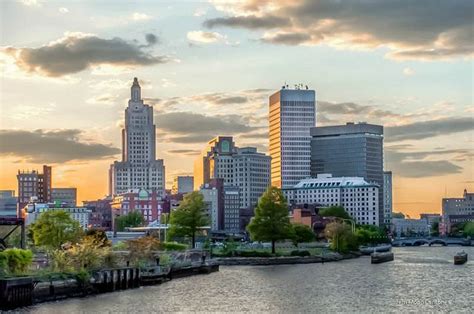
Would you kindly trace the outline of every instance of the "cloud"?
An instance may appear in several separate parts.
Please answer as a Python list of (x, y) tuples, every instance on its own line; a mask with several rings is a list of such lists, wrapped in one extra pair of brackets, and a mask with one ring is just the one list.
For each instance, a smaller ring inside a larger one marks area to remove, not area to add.
[(44, 1), (38, 0), (19, 0), (19, 2), (26, 6), (37, 7), (38, 7), (42, 6), (42, 2)]
[[(417, 178), (427, 177), (448, 175), (462, 172), (463, 168), (447, 160), (446, 156), (453, 156), (453, 161), (459, 156), (470, 156), (472, 159), (472, 151), (464, 149), (439, 150), (429, 151), (406, 151), (407, 148), (410, 148), (414, 146), (409, 145), (401, 147), (393, 146), (385, 148), (386, 154), (385, 153), (386, 168), (392, 170), (396, 175), (404, 177)], [(432, 160), (438, 157), (442, 157), (442, 160)]]
[(69, 13), (69, 10), (67, 8), (63, 7), (62, 7), (58, 9), (59, 12), (64, 14)]
[(411, 76), (415, 74), (415, 72), (412, 68), (408, 67), (407, 67), (403, 69), (403, 74), (407, 76)]
[(135, 12), (131, 15), (131, 19), (135, 21), (144, 21), (152, 19), (152, 16), (150, 16), (144, 13)]
[(17, 66), (22, 70), (29, 73), (35, 73), (50, 77), (58, 77), (79, 72), (91, 67), (100, 65), (119, 67), (129, 66), (131, 67), (153, 65), (168, 62), (168, 58), (164, 56), (155, 56), (143, 50), (138, 46), (119, 38), (103, 39), (91, 34), (75, 33), (67, 33), (64, 37), (47, 45), (37, 48), (21, 48), (9, 47), (3, 48), (4, 53), (8, 54), (14, 58)]
[(13, 130), (0, 130), (0, 155), (7, 156), (15, 156), (25, 158), (26, 161), (36, 163), (60, 163), (78, 160), (93, 160), (110, 158), (120, 153), (119, 149), (109, 145), (92, 142), (84, 142), (81, 138), (83, 131), (76, 129), (46, 130), (41, 129), (33, 131)]
[(167, 153), (169, 154), (188, 155), (193, 156), (199, 154), (200, 152), (199, 150), (185, 149), (177, 149), (173, 150), (168, 150)]
[(474, 130), (474, 118), (470, 117), (450, 117), (436, 120), (416, 122), (399, 126), (385, 127), (385, 141), (390, 142), (408, 140), (418, 140), (442, 135), (446, 135)]
[(371, 49), (383, 47), (389, 50), (386, 57), (398, 59), (435, 60), (474, 56), (474, 46), (472, 25), (474, 2), (470, 0), (447, 1), (429, 0), (422, 1), (404, 0), (383, 1), (373, 0), (362, 1), (356, 0), (340, 1), (336, 0), (269, 1), (244, 0), (240, 1), (216, 1), (212, 1), (217, 9), (225, 12), (228, 16), (209, 19), (204, 22), (204, 26), (210, 28), (223, 27), (244, 28), (255, 31), (263, 31), (262, 41), (275, 44), (296, 45), (314, 45), (325, 44), (342, 49)]
[(195, 42), (208, 44), (209, 43), (214, 43), (220, 41), (226, 40), (226, 36), (220, 34), (216, 32), (193, 31), (191, 31), (187, 33), (187, 38), (192, 41)]
[(172, 112), (159, 114), (155, 118), (157, 128), (167, 132), (185, 134), (197, 134), (199, 133), (221, 135), (225, 134), (244, 133), (252, 130), (255, 128), (249, 126), (247, 121), (239, 115), (220, 115), (210, 116), (202, 114), (190, 112)]
[(272, 16), (264, 16), (260, 17), (254, 16), (238, 16), (234, 17), (216, 18), (206, 20), (204, 23), (204, 27), (213, 28), (221, 26), (234, 27), (241, 27), (251, 29), (268, 29), (282, 27), (290, 24), (290, 22), (287, 18)]
[(159, 41), (159, 40), (157, 36), (151, 33), (149, 33), (145, 35), (146, 42), (147, 42), (149, 46), (152, 46), (160, 42)]

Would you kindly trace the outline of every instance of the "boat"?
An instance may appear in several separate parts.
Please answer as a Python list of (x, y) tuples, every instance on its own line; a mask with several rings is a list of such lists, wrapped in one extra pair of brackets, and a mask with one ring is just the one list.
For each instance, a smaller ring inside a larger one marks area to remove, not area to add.
[(382, 244), (384, 245), (372, 246), (363, 246), (359, 248), (360, 252), (364, 255), (369, 255), (374, 252), (388, 252), (390, 251), (392, 246), (389, 244)]
[(394, 254), (391, 252), (375, 252), (371, 254), (371, 263), (373, 264), (377, 264), (392, 261), (394, 260)]
[(468, 259), (468, 254), (463, 251), (462, 252), (458, 252), (454, 257), (454, 264), (457, 265), (461, 265), (466, 263)]

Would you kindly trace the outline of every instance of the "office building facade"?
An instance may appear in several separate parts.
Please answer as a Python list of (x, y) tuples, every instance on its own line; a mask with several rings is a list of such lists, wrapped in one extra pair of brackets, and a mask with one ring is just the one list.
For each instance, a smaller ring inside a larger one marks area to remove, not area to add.
[(195, 160), (194, 167), (194, 183), (195, 189), (199, 189), (204, 183), (209, 183), (211, 179), (223, 179), (223, 183), (227, 186), (234, 186), (240, 188), (240, 208), (254, 207), (257, 203), (259, 198), (266, 190), (270, 184), (270, 157), (262, 153), (257, 152), (257, 149), (253, 147), (244, 147), (240, 148), (236, 147), (232, 137), (224, 136), (218, 136), (210, 141), (199, 157)]
[(457, 224), (464, 222), (474, 221), (474, 193), (470, 193), (465, 189), (463, 193), (463, 197), (459, 198), (442, 198), (442, 215), (440, 225), (440, 235), (446, 235), (451, 233), (452, 227)]
[(172, 189), (172, 194), (183, 194), (191, 192), (194, 190), (194, 177), (192, 176), (176, 176), (174, 179)]
[(17, 204), (18, 200), (16, 196), (15, 195), (15, 191), (13, 190), (0, 190), (0, 216), (8, 217), (16, 217), (17, 215)]
[(271, 185), (280, 188), (288, 188), (294, 186), (302, 179), (310, 177), (310, 159), (311, 155), (310, 146), (311, 139), (310, 130), (316, 124), (315, 90), (291, 89), (284, 87), (280, 90), (269, 97), (269, 151), (271, 159)]
[(131, 189), (126, 192), (114, 196), (110, 202), (113, 215), (117, 216), (126, 215), (132, 212), (138, 212), (142, 214), (145, 224), (149, 224), (160, 219), (162, 208), (162, 199), (160, 194), (155, 190), (148, 191), (144, 189)]
[(384, 171), (383, 176), (383, 190), (384, 196), (383, 200), (384, 212), (384, 224), (388, 226), (391, 224), (392, 213), (393, 207), (392, 186), (392, 172), (390, 171)]
[(384, 224), (384, 198), (383, 149), (383, 126), (364, 123), (347, 123), (346, 125), (342, 125), (322, 127), (316, 127), (311, 129), (311, 175), (315, 178), (318, 174), (329, 173), (336, 177), (361, 177), (368, 182), (377, 184), (379, 187), (379, 196), (378, 200), (379, 210), (379, 226)]
[(52, 167), (45, 165), (43, 167), (43, 173), (38, 172), (37, 170), (29, 171), (18, 171), (17, 177), (18, 187), (18, 209), (22, 209), (29, 203), (31, 198), (33, 197), (37, 198), (36, 202), (42, 203), (46, 203), (51, 202), (52, 182)]
[(162, 159), (156, 159), (156, 128), (153, 122), (153, 107), (143, 103), (141, 96), (141, 88), (136, 77), (131, 88), (131, 98), (125, 111), (125, 127), (122, 131), (122, 160), (114, 162), (111, 166), (109, 172), (109, 193), (111, 196), (121, 194), (133, 189), (144, 189), (148, 191), (154, 190), (158, 193), (159, 197), (164, 197), (165, 191), (165, 167)]
[(63, 204), (67, 206), (76, 206), (77, 204), (77, 189), (75, 188), (52, 188), (51, 193), (52, 202)]
[(342, 206), (346, 211), (358, 224), (373, 225), (379, 225), (379, 186), (374, 183), (369, 183), (361, 177), (334, 177), (330, 174), (320, 174), (315, 178), (310, 178), (302, 180), (292, 188), (283, 188), (282, 191), (286, 198), (289, 204), (299, 204), (318, 205), (319, 207)]

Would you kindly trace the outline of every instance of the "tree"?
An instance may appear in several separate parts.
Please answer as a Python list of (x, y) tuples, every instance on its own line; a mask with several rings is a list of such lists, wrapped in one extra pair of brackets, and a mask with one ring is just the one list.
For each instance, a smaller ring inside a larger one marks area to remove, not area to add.
[(351, 229), (349, 225), (337, 222), (334, 222), (327, 225), (325, 229), (325, 234), (327, 238), (331, 240), (331, 248), (338, 252), (346, 252), (352, 250), (358, 250), (358, 245), (356, 236), (352, 234)]
[(288, 208), (286, 200), (280, 189), (271, 186), (260, 198), (257, 206), (255, 209), (255, 214), (247, 227), (247, 231), (249, 232), (252, 239), (256, 241), (272, 241), (272, 253), (275, 254), (275, 245), (276, 241), (292, 238), (292, 230), (288, 215)]
[(142, 216), (141, 212), (137, 211), (133, 211), (125, 215), (120, 216), (115, 219), (115, 222), (117, 227), (117, 231), (123, 231), (126, 229), (124, 228), (141, 226), (144, 222), (143, 216)]
[(346, 219), (352, 219), (342, 206), (332, 206), (330, 207), (321, 209), (319, 212), (319, 215), (325, 217), (336, 217)]
[(71, 218), (70, 214), (62, 210), (53, 210), (41, 214), (37, 220), (29, 228), (32, 233), (35, 246), (41, 246), (50, 249), (57, 249), (61, 248), (61, 245), (69, 242), (74, 243), (78, 242), (82, 234), (82, 229), (78, 221)]
[(296, 246), (297, 248), (299, 243), (310, 242), (314, 240), (315, 239), (315, 235), (313, 231), (309, 226), (302, 224), (293, 224), (293, 239), (292, 239), (295, 246)]
[(399, 218), (404, 219), (405, 217), (405, 215), (401, 212), (393, 212), (392, 214), (392, 218)]
[(108, 239), (106, 234), (105, 231), (98, 229), (90, 229), (86, 231), (84, 239), (85, 238), (86, 238), (90, 239), (93, 243), (95, 245), (98, 247), (111, 247), (111, 241), (109, 240)]
[(439, 236), (439, 222), (434, 222), (431, 226), (431, 235), (434, 236)]
[(464, 225), (463, 234), (466, 237), (470, 236), (473, 237), (474, 235), (474, 222), (468, 222)]
[(183, 200), (175, 211), (172, 212), (170, 220), (170, 225), (171, 225), (169, 233), (170, 237), (177, 236), (189, 236), (192, 240), (192, 247), (194, 249), (196, 233), (201, 230), (201, 228), (209, 224), (209, 220), (207, 214), (206, 205), (202, 194), (196, 191), (185, 195)]

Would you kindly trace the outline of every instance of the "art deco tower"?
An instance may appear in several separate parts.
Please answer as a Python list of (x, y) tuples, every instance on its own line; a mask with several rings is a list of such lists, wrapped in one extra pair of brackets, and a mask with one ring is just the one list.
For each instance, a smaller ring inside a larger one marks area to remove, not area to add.
[(159, 196), (164, 196), (165, 182), (165, 167), (162, 159), (156, 159), (156, 139), (155, 126), (153, 122), (153, 107), (143, 103), (141, 96), (141, 89), (136, 77), (131, 87), (131, 98), (125, 111), (125, 127), (122, 131), (122, 161), (116, 161), (111, 165), (109, 173), (109, 195), (115, 195), (120, 194), (128, 191), (132, 189), (144, 189), (149, 191), (156, 190)]

